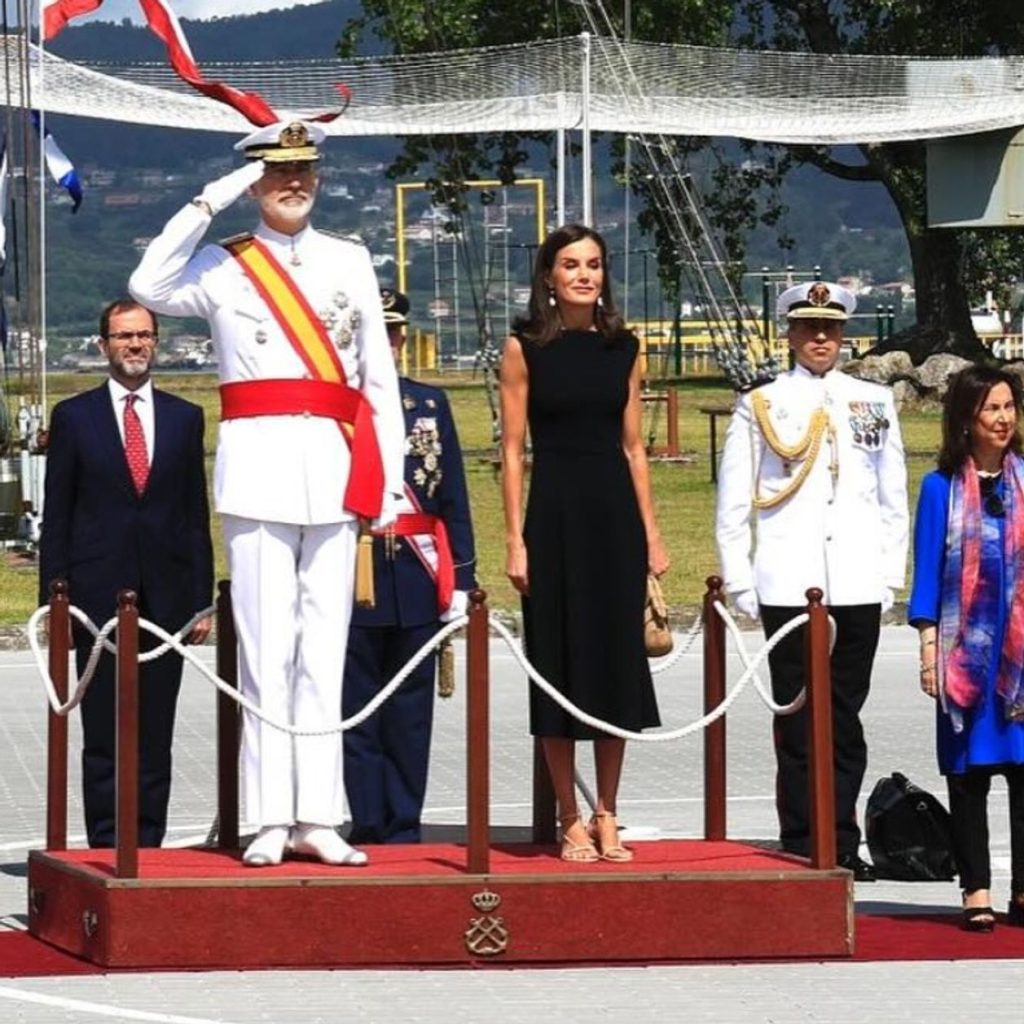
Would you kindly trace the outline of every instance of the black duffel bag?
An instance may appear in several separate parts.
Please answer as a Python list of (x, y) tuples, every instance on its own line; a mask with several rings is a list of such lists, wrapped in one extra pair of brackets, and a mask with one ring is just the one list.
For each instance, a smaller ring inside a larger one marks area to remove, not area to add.
[(867, 802), (865, 818), (867, 844), (878, 877), (908, 881), (946, 881), (955, 878), (956, 872), (952, 848), (949, 812), (935, 796), (912, 783), (901, 773), (895, 772), (878, 780)]

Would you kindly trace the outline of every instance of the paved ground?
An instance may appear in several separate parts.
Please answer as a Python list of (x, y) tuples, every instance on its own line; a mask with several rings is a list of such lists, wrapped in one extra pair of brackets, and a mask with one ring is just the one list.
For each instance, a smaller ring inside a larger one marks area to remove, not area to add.
[[(0, 1022), (79, 1024), (96, 1021), (214, 1022), (218, 1024), (364, 1021), (531, 1022), (549, 1015), (558, 1021), (634, 1019), (709, 1022), (913, 1022), (940, 1017), (952, 1021), (1020, 1024), (1024, 969), (1018, 961), (967, 961), (956, 963), (806, 964), (519, 970), (164, 973), (4, 981), (0, 963)], [(42, 844), (46, 705), (27, 652), (0, 652), (0, 927), (25, 927), (25, 851)], [(916, 636), (906, 627), (886, 627), (865, 719), (870, 747), (868, 783), (896, 769), (944, 797), (944, 788), (934, 766), (931, 709), (916, 687)], [(701, 745), (697, 736), (680, 742), (631, 745), (620, 802), (620, 816), (636, 834), (699, 836), (701, 827)], [(769, 716), (751, 689), (746, 691), (729, 714), (729, 836), (769, 840), (774, 834)], [(176, 741), (176, 777), (170, 815), (172, 841), (186, 843), (205, 836), (213, 814), (213, 690), (195, 674), (186, 675)], [(526, 702), (522, 674), (504, 648), (494, 645), (493, 820), (499, 827), (524, 828), (528, 822), (530, 743), (526, 734)], [(439, 706), (426, 819), (437, 836), (464, 819), (462, 693)], [(892, 912), (955, 908), (959, 898), (954, 883), (858, 885), (857, 907)], [(674, 727), (698, 717), (700, 700), (699, 655), (694, 652), (656, 680), (664, 721)], [(1000, 780), (994, 786), (991, 816), (995, 900), (1004, 906), (1010, 878), (1005, 789)], [(76, 778), (71, 787), (72, 838), (82, 843)], [(586, 928), (585, 907), (566, 927)], [(78, 749), (77, 723), (72, 730), (72, 750)]]

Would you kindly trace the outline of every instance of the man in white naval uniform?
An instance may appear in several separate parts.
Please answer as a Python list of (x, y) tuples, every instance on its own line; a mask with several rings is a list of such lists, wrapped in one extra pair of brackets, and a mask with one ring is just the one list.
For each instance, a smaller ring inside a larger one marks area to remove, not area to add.
[[(209, 323), (219, 363), (222, 410), (214, 483), (216, 509), (222, 516), (241, 657), (241, 690), (273, 718), (312, 730), (337, 722), (353, 592), (359, 516), (386, 526), (402, 490), (405, 431), (395, 369), (383, 322), (378, 286), (368, 253), (361, 245), (319, 232), (308, 224), (317, 186), (319, 126), (299, 122), (264, 127), (237, 144), (250, 163), (213, 183), (174, 216), (151, 243), (130, 280), (131, 294), (155, 310), (173, 316), (203, 316)], [(243, 771), (247, 817), (260, 826), (243, 859), (253, 867), (279, 863), (287, 850), (338, 864), (365, 864), (365, 853), (351, 848), (334, 831), (344, 818), (341, 734), (292, 737), (246, 713), (243, 744)], [(255, 198), (262, 219), (253, 234), (196, 249), (215, 215), (247, 191)]]
[[(859, 713), (867, 697), (882, 612), (892, 605), (894, 590), (903, 586), (908, 538), (905, 456), (890, 390), (837, 371), (844, 323), (855, 308), (855, 296), (839, 286), (819, 281), (791, 287), (779, 297), (779, 309), (788, 317), (788, 338), (796, 366), (770, 383), (739, 397), (728, 429), (719, 475), (716, 533), (724, 585), (739, 610), (762, 621), (767, 637), (806, 608), (806, 590), (820, 587), (838, 630), (831, 658), (833, 713), (837, 851), (840, 863), (862, 881), (874, 880), (872, 867), (860, 859), (856, 804), (866, 765), (866, 748)], [(806, 713), (774, 718), (773, 729), (777, 762), (776, 799), (782, 848), (801, 855), (809, 854)], [(792, 632), (769, 656), (773, 693), (779, 703), (790, 703), (804, 686), (803, 628)]]

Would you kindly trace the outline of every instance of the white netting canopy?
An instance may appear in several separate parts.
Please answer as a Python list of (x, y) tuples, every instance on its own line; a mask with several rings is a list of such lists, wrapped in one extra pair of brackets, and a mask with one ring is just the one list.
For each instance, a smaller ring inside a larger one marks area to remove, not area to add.
[[(348, 113), (327, 128), (336, 135), (398, 135), (572, 129), (581, 128), (586, 96), (591, 130), (673, 135), (722, 136), (795, 143), (879, 142), (974, 133), (1024, 125), (1024, 57), (952, 59), (744, 51), (634, 42), (591, 36), (481, 49), (356, 60), (203, 64), (207, 78), (261, 93), (284, 117), (338, 107), (337, 83), (348, 85), (353, 97)], [(33, 49), (30, 70), (33, 104), (48, 112), (195, 129), (243, 132), (247, 122), (231, 109), (197, 95), (163, 64), (80, 65)], [(16, 51), (9, 40), (8, 58)]]

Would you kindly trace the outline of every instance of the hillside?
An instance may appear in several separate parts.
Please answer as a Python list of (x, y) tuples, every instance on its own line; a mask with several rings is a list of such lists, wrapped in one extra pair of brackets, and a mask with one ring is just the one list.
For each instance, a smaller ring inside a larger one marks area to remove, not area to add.
[[(237, 159), (230, 148), (234, 139), (221, 134), (119, 124), (101, 120), (53, 117), (47, 122), (86, 180), (86, 200), (78, 215), (71, 216), (54, 189), (47, 220), (48, 318), (54, 340), (91, 333), (97, 309), (111, 296), (120, 294), (146, 240), (207, 181), (227, 171)], [(882, 187), (843, 182), (806, 167), (792, 175), (782, 191), (789, 208), (780, 230), (794, 239), (791, 250), (779, 250), (776, 231), (758, 230), (749, 239), (748, 268), (821, 265), (826, 276), (852, 274), (882, 282), (907, 276), (909, 263), (903, 231)], [(269, 13), (203, 22), (184, 22), (199, 65), (231, 61), (330, 57), (345, 22), (361, 9), (357, 0), (330, 0), (325, 3)], [(383, 172), (400, 150), (400, 141), (390, 138), (330, 141), (325, 162), (325, 189), (318, 206), (317, 223), (337, 231), (363, 233), (372, 251), (380, 257), (394, 258), (394, 184)], [(54, 41), (53, 51), (66, 59), (95, 62), (164, 61), (162, 45), (143, 27), (98, 23), (69, 28)], [(622, 191), (610, 181), (607, 139), (599, 140), (595, 151), (597, 222), (607, 228), (612, 252), (622, 249)], [(429, 243), (410, 250), (412, 283), (421, 310), (433, 292), (435, 269)], [(243, 202), (219, 217), (210, 237), (222, 237), (252, 225), (252, 207)], [(513, 271), (518, 286), (526, 283), (526, 261), (532, 235), (517, 239)], [(529, 151), (533, 171), (553, 177), (548, 148), (535, 147)], [(640, 309), (642, 257), (632, 261), (631, 301)], [(649, 310), (652, 316), (665, 314), (650, 266)], [(634, 250), (650, 249), (648, 241), (635, 232), (630, 243)], [(571, 203), (579, 170), (578, 159), (569, 169)], [(202, 330), (201, 324), (185, 324), (187, 331)], [(392, 283), (387, 271), (381, 280)]]

